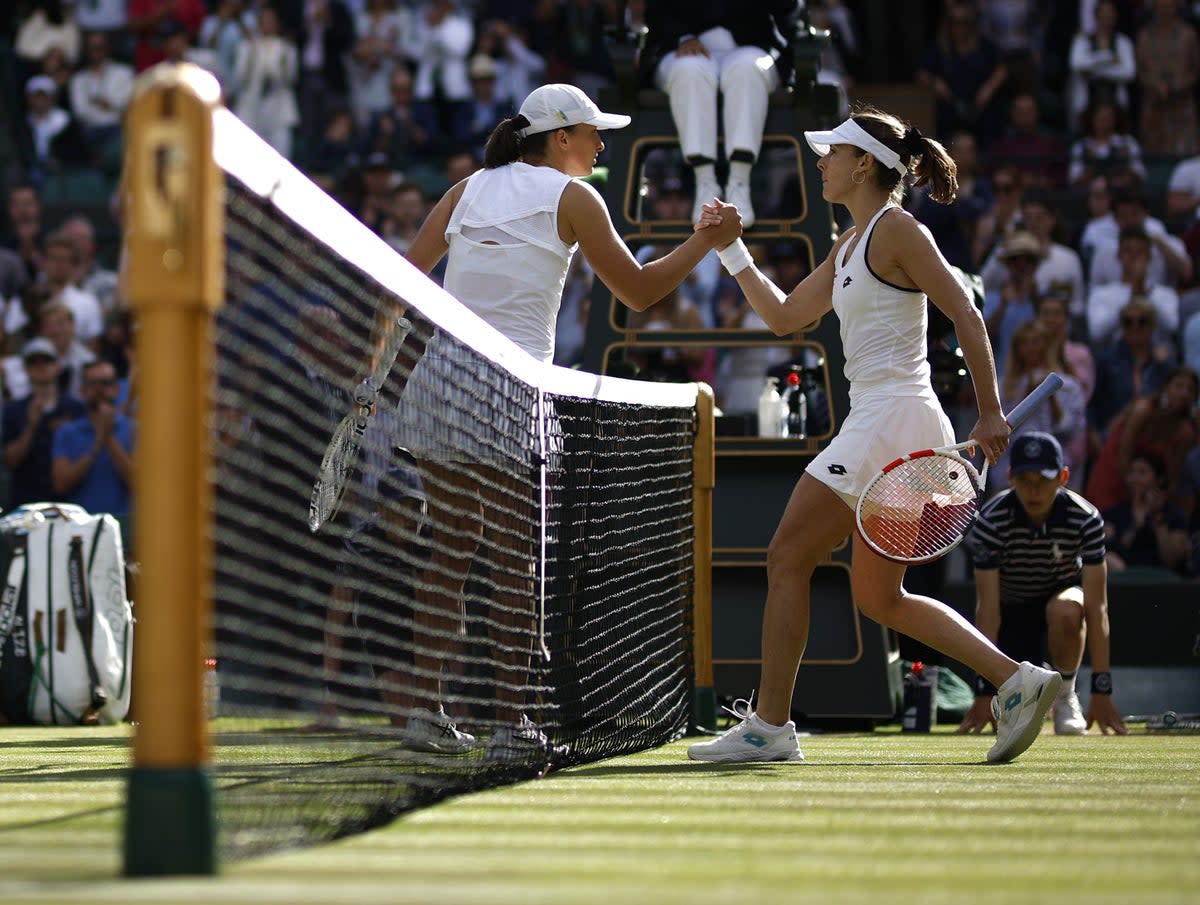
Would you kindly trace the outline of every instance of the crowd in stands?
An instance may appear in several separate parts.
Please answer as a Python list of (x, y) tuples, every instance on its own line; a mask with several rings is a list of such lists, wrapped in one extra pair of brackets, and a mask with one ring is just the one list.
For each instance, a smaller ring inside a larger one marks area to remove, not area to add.
[[(1121, 566), (1155, 565), (1184, 574), (1200, 575), (1200, 453), (1196, 404), (1200, 389), (1200, 122), (1200, 5), (1172, 0), (1087, 0), (1053, 5), (1026, 0), (942, 0), (920, 63), (890, 79), (929, 99), (932, 133), (945, 143), (959, 166), (959, 201), (946, 208), (911, 190), (905, 206), (931, 229), (949, 262), (982, 276), (987, 324), (1007, 406), (1019, 399), (1050, 369), (1067, 376), (1067, 387), (1028, 429), (1049, 430), (1063, 443), (1075, 488), (1093, 500), (1115, 529)], [(19, 178), (8, 177), (1, 254), (5, 463), (14, 480), (7, 499), (21, 500), (25, 455), (41, 457), (39, 493), (53, 488), (53, 437), (19, 443), (65, 420), (93, 417), (96, 399), (110, 400), (122, 418), (136, 416), (130, 319), (116, 284), (116, 261), (98, 259), (96, 233), (117, 207), (83, 209), (48, 225), (42, 207), (52, 197), (62, 211), (61, 176), (85, 173), (115, 199), (123, 144), (122, 117), (138, 73), (163, 60), (190, 60), (215, 74), (233, 111), (398, 251), (405, 252), (433, 199), (479, 166), (487, 135), (537, 84), (565, 80), (595, 96), (615, 79), (605, 30), (642, 22), (644, 0), (25, 0), (0, 20), (5, 102), (19, 157)], [(670, 298), (646, 313), (640, 326), (762, 328), (713, 256)], [(786, 350), (720, 349), (654, 357), (669, 376), (712, 381), (726, 413), (750, 411), (765, 369), (785, 363)], [(819, 80), (836, 84), (851, 102), (873, 50), (858, 25), (871, 5), (865, 0), (808, 0), (806, 19), (832, 31)], [(559, 323), (557, 363), (580, 362), (592, 275), (585, 264), (571, 268)], [(645, 216), (687, 220), (693, 197), (686, 166), (648, 164)], [(759, 218), (796, 216), (795, 161), (767, 148), (756, 194)], [(753, 229), (746, 236), (756, 256), (785, 291), (807, 274), (806, 248), (785, 242), (755, 243)], [(87, 393), (82, 382), (90, 359), (109, 361), (119, 390)], [(44, 386), (47, 343), (57, 352), (54, 398)], [(105, 480), (120, 481), (120, 469), (108, 460)], [(950, 407), (970, 403), (950, 393)]]

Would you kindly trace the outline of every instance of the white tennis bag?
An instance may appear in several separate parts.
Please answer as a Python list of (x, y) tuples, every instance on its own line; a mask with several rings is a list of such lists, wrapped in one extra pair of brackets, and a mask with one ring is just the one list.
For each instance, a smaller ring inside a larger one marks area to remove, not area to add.
[(118, 522), (109, 514), (92, 515), (79, 506), (55, 503), (25, 505), (0, 518), (0, 579), (5, 583), (0, 598), (0, 715), (9, 722), (70, 725), (120, 722), (128, 714), (130, 700), (133, 623), (131, 602), (127, 598), (123, 547)]

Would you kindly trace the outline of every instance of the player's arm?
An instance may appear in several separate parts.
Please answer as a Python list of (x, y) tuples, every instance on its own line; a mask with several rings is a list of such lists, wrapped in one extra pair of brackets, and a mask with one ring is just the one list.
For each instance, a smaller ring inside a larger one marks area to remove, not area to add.
[(741, 233), (740, 219), (734, 207), (728, 205), (721, 222), (707, 228), (696, 230), (682, 243), (663, 256), (643, 264), (638, 261), (616, 231), (604, 201), (593, 187), (580, 181), (573, 181), (564, 190), (560, 203), (560, 237), (569, 242), (578, 241), (583, 254), (599, 278), (619, 300), (635, 311), (644, 311), (680, 285), (710, 251), (735, 240)]
[[(982, 569), (977, 566), (975, 570), (976, 604), (975, 623), (980, 632), (993, 642), (998, 638), (1001, 621), (999, 569)], [(974, 700), (958, 728), (957, 733), (977, 733), (989, 726), (996, 726), (990, 707), (992, 695), (989, 691), (981, 693), (977, 686)]]
[(733, 275), (750, 305), (776, 336), (784, 336), (795, 332), (816, 321), (831, 309), (836, 255), (854, 233), (849, 230), (837, 239), (824, 261), (806, 277), (787, 295), (752, 263)]
[[(1107, 606), (1107, 564), (1103, 561), (1093, 564), (1084, 564), (1082, 571), (1082, 581), (1087, 639), (1090, 661), (1094, 677), (1111, 676), (1110, 641), (1110, 630)], [(1106, 685), (1103, 679), (1095, 678), (1089, 700), (1087, 722), (1089, 730), (1095, 722), (1104, 734), (1115, 733), (1125, 735), (1128, 731), (1113, 700), (1110, 679)], [(1104, 693), (1097, 688), (1108, 687), (1108, 693)]]
[(983, 317), (939, 250), (927, 227), (910, 217), (892, 214), (879, 224), (887, 227), (888, 259), (951, 320), (974, 386), (980, 417), (970, 436), (980, 441), (980, 448), (993, 464), (1004, 450), (1010, 430), (1003, 416), (992, 349)]

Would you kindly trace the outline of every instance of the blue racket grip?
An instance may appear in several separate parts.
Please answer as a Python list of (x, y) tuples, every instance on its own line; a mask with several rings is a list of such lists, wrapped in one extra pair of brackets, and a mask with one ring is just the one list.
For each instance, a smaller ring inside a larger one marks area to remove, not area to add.
[(1063, 385), (1063, 379), (1057, 373), (1052, 372), (1005, 417), (1011, 428), (1016, 429), (1022, 424)]

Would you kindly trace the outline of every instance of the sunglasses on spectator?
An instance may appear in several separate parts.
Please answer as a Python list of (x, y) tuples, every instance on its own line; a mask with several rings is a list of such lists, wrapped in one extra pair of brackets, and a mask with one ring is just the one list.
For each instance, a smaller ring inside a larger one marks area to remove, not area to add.
[(106, 379), (89, 379), (85, 381), (86, 384), (94, 386), (110, 386), (119, 384), (119, 380), (115, 378), (108, 378)]
[(1014, 183), (994, 183), (994, 189), (998, 192), (1007, 192), (1014, 191), (1016, 187)]
[(1133, 317), (1121, 317), (1121, 325), (1124, 327), (1143, 327), (1151, 324), (1150, 318), (1142, 316), (1137, 316)]

